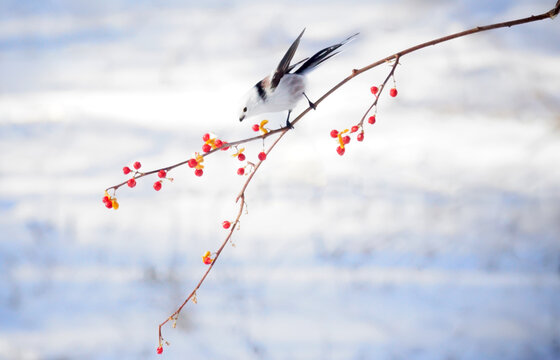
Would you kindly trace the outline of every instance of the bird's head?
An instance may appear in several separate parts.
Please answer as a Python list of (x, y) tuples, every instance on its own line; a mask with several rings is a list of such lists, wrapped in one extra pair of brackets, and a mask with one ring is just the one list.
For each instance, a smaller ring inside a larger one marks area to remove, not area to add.
[(239, 115), (239, 121), (243, 121), (247, 117), (259, 114), (260, 113), (259, 108), (263, 105), (263, 101), (259, 96), (257, 89), (254, 87), (252, 87), (243, 98), (241, 102), (241, 107)]

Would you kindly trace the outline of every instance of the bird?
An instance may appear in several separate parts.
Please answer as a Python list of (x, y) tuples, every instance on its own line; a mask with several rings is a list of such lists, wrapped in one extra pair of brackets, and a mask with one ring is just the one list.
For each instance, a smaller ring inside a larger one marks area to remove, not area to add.
[(288, 111), (286, 122), (286, 127), (293, 128), (290, 122), (290, 114), (299, 101), (305, 97), (310, 108), (316, 109), (316, 105), (311, 101), (305, 92), (306, 86), (306, 75), (322, 63), (339, 53), (338, 49), (358, 35), (359, 33), (353, 35), (338, 43), (325, 48), (319, 51), (312, 56), (304, 59), (294, 64), (291, 63), (305, 30), (305, 27), (287, 51), (272, 74), (264, 78), (258, 82), (247, 92), (242, 101), (242, 108), (239, 114), (239, 120), (240, 122), (249, 117), (264, 113)]

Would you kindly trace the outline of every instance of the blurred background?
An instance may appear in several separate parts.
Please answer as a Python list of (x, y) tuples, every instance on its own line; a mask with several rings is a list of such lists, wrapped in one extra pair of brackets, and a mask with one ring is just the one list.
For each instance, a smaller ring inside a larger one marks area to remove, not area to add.
[[(381, 83), (391, 67), (385, 65), (360, 76), (331, 96), (284, 138), (263, 165), (247, 190), (248, 211), (234, 237), (198, 294), (198, 305), (188, 304), (174, 329), (165, 326), (164, 337), (171, 343), (162, 356), (171, 359), (560, 359), (560, 41), (560, 19), (473, 35), (404, 56), (395, 75), (399, 96), (380, 98), (376, 125), (366, 127), (364, 143), (351, 142), (342, 158), (328, 132), (354, 126), (373, 100), (369, 87)], [(118, 190), (119, 211), (107, 210), (102, 203), (103, 189), (126, 179), (120, 169), (138, 159), (146, 171), (185, 160), (201, 147), (203, 134), (210, 131), (229, 141), (253, 135), (251, 125), (267, 118), (272, 128), (284, 124), (284, 112), (238, 122), (239, 99), (257, 81), (272, 71), (300, 30), (307, 28), (295, 59), (301, 59), (358, 31), (359, 37), (309, 76), (309, 97), (316, 99), (353, 69), (420, 42), (476, 26), (539, 14), (552, 8), (556, 0), (477, 1), (295, 1), (268, 3), (260, 1), (30, 1), (0, 0), (0, 359), (156, 359), (157, 326), (178, 307), (206, 269), (200, 258), (206, 250), (215, 251), (226, 235), (220, 222), (236, 217), (235, 197), (245, 179), (235, 174), (239, 162), (223, 152), (207, 159), (204, 177), (195, 177), (190, 168), (180, 167), (168, 174), (176, 180), (157, 193), (151, 188), (155, 177), (139, 180), (136, 188)], [(248, 160), (255, 160), (262, 143), (247, 145)]]

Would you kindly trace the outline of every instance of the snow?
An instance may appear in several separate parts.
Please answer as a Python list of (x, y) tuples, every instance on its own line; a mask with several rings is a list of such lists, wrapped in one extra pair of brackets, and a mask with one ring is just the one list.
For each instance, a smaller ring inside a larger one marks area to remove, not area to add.
[[(168, 359), (551, 359), (560, 358), (560, 117), (559, 25), (558, 18), (462, 38), (405, 56), (395, 72), (399, 96), (381, 98), (375, 126), (367, 126), (364, 143), (352, 142), (342, 158), (328, 132), (353, 126), (373, 100), (368, 87), (381, 82), (390, 68), (382, 66), (349, 82), (312, 112), (271, 152), (247, 191), (248, 211), (233, 239), (236, 247), (228, 246), (198, 293), (198, 304), (187, 304), (174, 329), (167, 325), (162, 332), (171, 345), (162, 354)], [(101, 202), (104, 188), (125, 180), (120, 169), (138, 159), (148, 170), (184, 160), (200, 147), (202, 134), (210, 131), (229, 141), (253, 135), (251, 125), (262, 118), (237, 122), (239, 100), (248, 88), (275, 66), (295, 36), (307, 27), (297, 55), (303, 57), (359, 31), (361, 36), (310, 76), (308, 93), (313, 100), (356, 68), (417, 43), (475, 26), (548, 11), (555, 1), (430, 2), (398, 1), (209, 2), (65, 1), (24, 2), (7, 0), (0, 3), (0, 305), (0, 359), (156, 359), (157, 325), (175, 311), (206, 270), (200, 259), (205, 250), (216, 250), (226, 234), (219, 224), (237, 214), (235, 199), (244, 179), (234, 174), (240, 163), (223, 153), (207, 158), (204, 177), (196, 178), (188, 167), (170, 172), (175, 181), (156, 193), (149, 178), (138, 181), (137, 188), (118, 190), (119, 211), (107, 211)], [(283, 123), (285, 113), (267, 115), (273, 128)], [(247, 144), (249, 159), (255, 160), (262, 143)]]

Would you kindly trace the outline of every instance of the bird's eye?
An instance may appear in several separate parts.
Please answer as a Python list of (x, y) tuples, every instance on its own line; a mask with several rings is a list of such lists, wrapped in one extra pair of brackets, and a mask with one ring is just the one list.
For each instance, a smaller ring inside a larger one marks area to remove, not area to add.
[(243, 112), (247, 112), (247, 107), (244, 107), (243, 110)]

